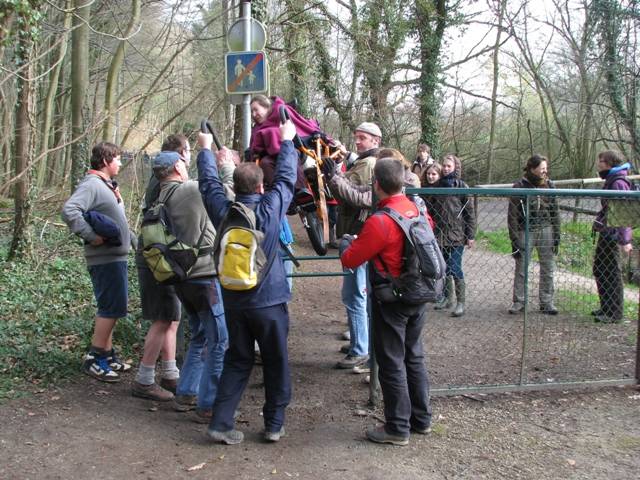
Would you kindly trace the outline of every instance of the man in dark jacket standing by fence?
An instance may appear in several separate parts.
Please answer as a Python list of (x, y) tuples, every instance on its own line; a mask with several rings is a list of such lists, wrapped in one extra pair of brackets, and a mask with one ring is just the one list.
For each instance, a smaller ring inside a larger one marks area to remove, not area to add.
[[(236, 201), (254, 209), (257, 229), (265, 234), (261, 246), (268, 263), (264, 266), (268, 271), (256, 286), (248, 290), (234, 291), (223, 288), (222, 292), (229, 334), (229, 347), (225, 355), (223, 371), (207, 434), (212, 440), (228, 444), (243, 442), (244, 434), (234, 428), (234, 413), (248, 382), (255, 360), (254, 341), (258, 342), (262, 357), (266, 400), (263, 409), (265, 429), (264, 441), (277, 442), (284, 433), (285, 409), (291, 398), (291, 386), (288, 360), (287, 339), (290, 323), (287, 303), (292, 297), (287, 282), (282, 258), (278, 253), (280, 249), (279, 239), (282, 222), (293, 196), (297, 175), (298, 155), (292, 141), (296, 132), (292, 123), (288, 121), (279, 127), (283, 140), (277, 162), (274, 181), (268, 195), (264, 194), (263, 171), (252, 162), (240, 164), (235, 170), (233, 176)], [(210, 148), (213, 140), (211, 135), (200, 133), (198, 139), (201, 150), (197, 159), (200, 189), (205, 206), (214, 226), (218, 228), (232, 202), (227, 198), (216, 167), (216, 159)], [(217, 155), (227, 155), (231, 152), (224, 147)]]
[[(609, 211), (607, 199), (602, 198), (601, 203), (602, 207), (595, 219), (593, 228), (599, 235), (594, 259), (593, 272), (595, 278), (600, 299), (600, 308), (591, 312), (595, 317), (595, 322), (610, 323), (620, 323), (623, 317), (624, 293), (620, 256), (620, 252), (627, 254), (633, 249), (630, 227), (621, 227), (615, 228), (607, 225), (613, 222), (607, 218)], [(604, 181), (603, 190), (619, 190), (626, 191), (630, 190), (630, 184), (626, 177), (631, 166), (629, 163), (624, 163), (624, 156), (618, 151), (607, 151), (599, 154), (598, 163), (599, 175)]]

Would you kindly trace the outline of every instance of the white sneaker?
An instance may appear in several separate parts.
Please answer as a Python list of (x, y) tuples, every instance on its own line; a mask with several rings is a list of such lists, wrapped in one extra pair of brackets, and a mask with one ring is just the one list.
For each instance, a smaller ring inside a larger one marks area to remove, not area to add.
[(350, 332), (351, 331), (347, 331), (342, 334), (342, 339), (348, 341), (351, 339)]

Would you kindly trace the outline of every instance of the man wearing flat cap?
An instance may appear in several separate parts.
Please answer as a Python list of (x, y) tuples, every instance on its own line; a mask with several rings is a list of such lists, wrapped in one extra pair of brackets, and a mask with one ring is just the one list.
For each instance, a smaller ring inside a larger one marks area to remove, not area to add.
[[(362, 365), (369, 359), (369, 347), (367, 301), (367, 276), (366, 265), (361, 265), (343, 278), (342, 299), (347, 311), (349, 327), (349, 342), (348, 351), (346, 346), (340, 351), (347, 353), (346, 357), (338, 362), (337, 368), (347, 369)], [(369, 186), (376, 161), (375, 154), (380, 146), (382, 133), (379, 127), (374, 123), (364, 122), (357, 127), (355, 133), (355, 147), (358, 155), (354, 162), (348, 164), (344, 176), (348, 181), (357, 186)], [(365, 221), (371, 212), (352, 205), (346, 199), (336, 195), (338, 202), (338, 217), (336, 227), (336, 235), (339, 239), (344, 234), (357, 235), (361, 232)], [(347, 160), (351, 154), (343, 151)], [(332, 193), (337, 194), (332, 188)]]
[[(174, 286), (175, 292), (187, 312), (191, 338), (177, 386), (174, 406), (175, 410), (184, 411), (196, 407), (194, 420), (199, 423), (209, 423), (212, 408), (216, 395), (228, 337), (219, 283), (216, 277), (216, 269), (213, 257), (213, 246), (216, 232), (205, 210), (198, 187), (198, 181), (188, 179), (187, 163), (189, 159), (175, 151), (161, 151), (153, 161), (154, 176), (160, 183), (160, 191), (158, 199), (165, 204), (183, 241), (190, 245), (196, 245), (204, 230), (204, 235), (197, 261), (186, 280)], [(206, 354), (204, 362), (201, 355), (206, 344)]]

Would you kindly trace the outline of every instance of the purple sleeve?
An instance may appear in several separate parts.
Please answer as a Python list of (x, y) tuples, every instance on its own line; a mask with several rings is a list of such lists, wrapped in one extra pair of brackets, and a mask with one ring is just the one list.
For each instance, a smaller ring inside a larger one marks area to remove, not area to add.
[[(618, 243), (621, 245), (626, 245), (632, 242), (632, 227), (617, 227), (616, 231), (618, 238)], [(628, 182), (625, 180), (617, 180), (611, 185), (611, 190), (620, 190), (629, 191), (630, 189)]]

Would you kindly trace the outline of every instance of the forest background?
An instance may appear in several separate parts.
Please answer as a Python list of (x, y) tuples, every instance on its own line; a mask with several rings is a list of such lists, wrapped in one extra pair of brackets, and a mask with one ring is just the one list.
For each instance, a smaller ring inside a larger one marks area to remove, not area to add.
[[(307, 0), (251, 1), (252, 15), (267, 27), (271, 94), (299, 100), (301, 114), (318, 119), (326, 132), (350, 145), (355, 127), (362, 121), (374, 121), (382, 127), (384, 145), (397, 148), (413, 159), (418, 143), (430, 143), (435, 157), (452, 153), (463, 159), (468, 184), (512, 181), (518, 178), (525, 159), (534, 152), (549, 156), (552, 178), (581, 178), (594, 174), (594, 156), (602, 149), (621, 149), (636, 167), (640, 153), (638, 125), (638, 2), (634, 0), (390, 0), (313, 2)], [(228, 29), (241, 13), (239, 1), (73, 0), (3, 0), (0, 4), (0, 120), (0, 198), (15, 198), (14, 235), (9, 254), (17, 254), (33, 208), (41, 200), (70, 192), (86, 171), (91, 146), (101, 140), (113, 141), (130, 153), (128, 168), (143, 170), (142, 153), (155, 154), (166, 134), (177, 132), (194, 133), (201, 118), (210, 118), (224, 143), (242, 150), (241, 108), (231, 106), (224, 87), (224, 59)], [(138, 194), (145, 181), (132, 185)]]
[[(638, 63), (640, 7), (637, 0), (334, 0), (330, 2), (301, 0), (258, 0), (251, 2), (252, 16), (265, 24), (267, 35), (266, 53), (270, 64), (270, 94), (299, 101), (299, 110), (305, 116), (318, 119), (325, 132), (351, 146), (355, 127), (362, 121), (375, 121), (383, 131), (383, 143), (414, 159), (419, 143), (431, 144), (435, 158), (452, 152), (464, 161), (464, 178), (470, 184), (512, 182), (520, 177), (523, 165), (532, 152), (549, 156), (551, 178), (585, 178), (595, 174), (595, 158), (604, 148), (621, 150), (636, 168), (640, 159), (640, 133), (638, 129)], [(133, 229), (140, 223), (140, 201), (150, 172), (144, 153), (153, 158), (166, 134), (182, 132), (194, 140), (201, 118), (210, 119), (224, 143), (242, 151), (242, 110), (231, 105), (225, 90), (224, 65), (228, 30), (241, 13), (240, 1), (142, 0), (0, 0), (0, 255), (3, 259), (0, 293), (2, 319), (27, 318), (28, 338), (15, 349), (29, 355), (49, 344), (36, 345), (42, 318), (29, 319), (27, 306), (37, 312), (52, 296), (66, 304), (51, 307), (64, 310), (74, 303), (65, 290), (55, 291), (51, 282), (84, 279), (76, 289), (91, 297), (85, 274), (64, 255), (81, 250), (59, 219), (59, 207), (87, 171), (92, 145), (104, 139), (119, 144), (126, 153), (120, 180)], [(0, 371), (16, 371), (23, 354), (0, 352)], [(36, 277), (44, 284), (29, 292), (29, 280)], [(26, 292), (30, 299), (2, 300)]]

